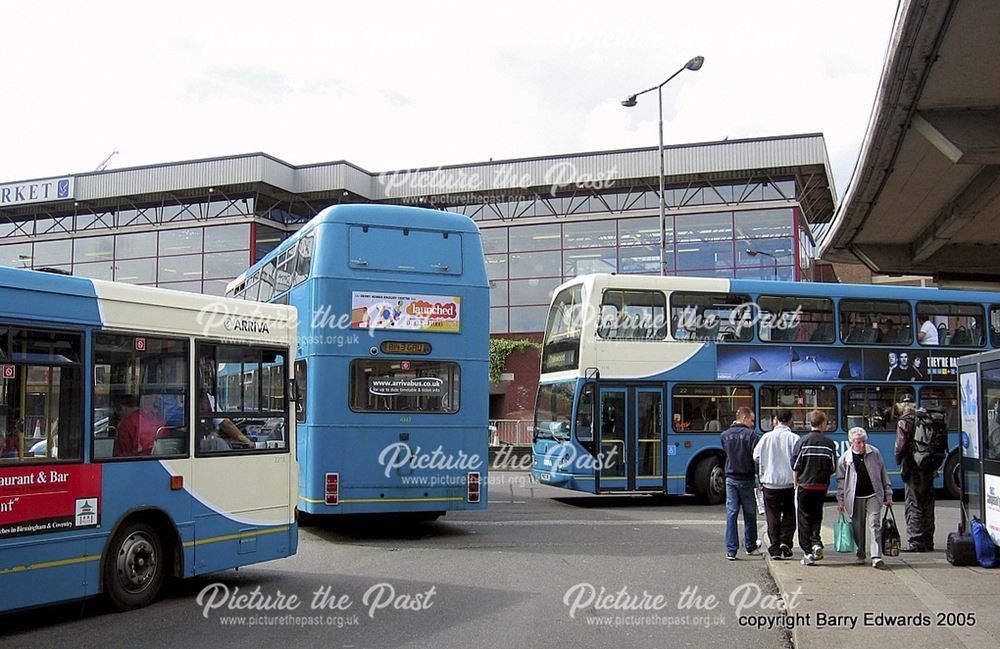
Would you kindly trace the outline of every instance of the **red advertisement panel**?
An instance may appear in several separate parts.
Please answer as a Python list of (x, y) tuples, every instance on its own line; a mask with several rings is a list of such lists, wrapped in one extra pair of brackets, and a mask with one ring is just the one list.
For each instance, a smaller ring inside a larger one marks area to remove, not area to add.
[(21, 466), (0, 468), (0, 539), (26, 535), (39, 534), (97, 527), (100, 522), (100, 504), (102, 473), (100, 465), (48, 465), (32, 467)]

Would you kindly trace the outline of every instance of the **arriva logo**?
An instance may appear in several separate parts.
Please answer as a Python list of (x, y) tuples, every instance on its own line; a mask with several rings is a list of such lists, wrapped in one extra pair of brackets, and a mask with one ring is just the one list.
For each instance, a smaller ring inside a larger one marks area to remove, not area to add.
[(257, 333), (261, 333), (266, 334), (270, 333), (267, 322), (242, 319), (226, 318), (223, 323), (226, 330), (234, 332)]

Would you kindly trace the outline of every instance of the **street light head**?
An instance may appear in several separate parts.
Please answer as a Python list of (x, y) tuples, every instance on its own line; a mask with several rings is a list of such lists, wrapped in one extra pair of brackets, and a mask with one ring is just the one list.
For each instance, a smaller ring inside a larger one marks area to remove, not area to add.
[(637, 95), (628, 95), (625, 99), (621, 100), (621, 105), (625, 107), (633, 107), (637, 105)]
[(696, 56), (687, 62), (686, 69), (693, 71), (698, 71), (702, 66), (704, 62), (704, 57), (700, 56)]

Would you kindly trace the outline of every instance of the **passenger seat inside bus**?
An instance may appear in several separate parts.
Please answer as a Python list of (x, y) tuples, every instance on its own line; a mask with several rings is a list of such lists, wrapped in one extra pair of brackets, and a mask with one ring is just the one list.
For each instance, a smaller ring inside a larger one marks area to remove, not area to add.
[(971, 336), (964, 325), (959, 325), (952, 335), (950, 344), (955, 345), (968, 346), (973, 344)]
[(810, 336), (810, 342), (828, 342), (832, 340), (834, 331), (833, 323), (820, 323)]

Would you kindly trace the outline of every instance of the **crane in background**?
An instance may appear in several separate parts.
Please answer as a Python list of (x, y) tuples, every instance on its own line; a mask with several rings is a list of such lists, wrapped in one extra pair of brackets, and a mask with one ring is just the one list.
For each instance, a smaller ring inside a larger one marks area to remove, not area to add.
[(113, 157), (119, 153), (119, 152), (116, 148), (96, 167), (94, 171), (103, 171), (108, 165)]

